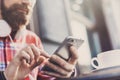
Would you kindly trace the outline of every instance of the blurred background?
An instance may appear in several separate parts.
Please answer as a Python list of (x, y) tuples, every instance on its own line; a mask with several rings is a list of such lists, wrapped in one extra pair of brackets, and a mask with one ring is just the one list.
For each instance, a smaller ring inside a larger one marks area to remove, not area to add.
[(56, 50), (59, 45), (64, 39), (66, 36), (70, 35), (75, 36), (84, 40), (84, 44), (79, 48), (79, 72), (81, 73), (85, 73), (90, 71), (94, 68), (92, 68), (90, 62), (91, 58), (96, 56), (98, 53), (102, 53), (101, 52), (120, 48), (120, 23), (120, 0), (37, 0), (37, 5), (35, 6), (33, 15), (28, 28), (36, 33), (41, 39), (43, 43), (44, 49), (50, 54), (51, 54)]

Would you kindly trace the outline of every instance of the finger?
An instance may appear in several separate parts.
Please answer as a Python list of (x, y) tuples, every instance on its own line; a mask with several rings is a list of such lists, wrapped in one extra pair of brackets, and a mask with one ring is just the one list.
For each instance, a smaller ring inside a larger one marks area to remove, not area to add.
[(71, 64), (76, 64), (77, 61), (79, 57), (77, 49), (73, 46), (70, 46), (70, 49), (71, 57), (68, 62)]
[(33, 63), (30, 67), (30, 70), (32, 70), (36, 67), (43, 63), (45, 59), (43, 56), (39, 56), (39, 57), (38, 61)]
[(64, 69), (68, 71), (72, 71), (74, 67), (75, 66), (69, 63), (63, 59), (56, 55), (52, 55), (50, 59), (52, 60), (50, 61), (53, 61), (58, 64)]
[(44, 51), (39, 49), (39, 50), (41, 54), (39, 54), (47, 58), (50, 58), (50, 55), (46, 52)]
[(29, 46), (25, 48), (25, 50), (30, 56), (30, 57), (31, 62), (34, 58), (34, 55), (32, 50), (30, 46)]
[(46, 65), (47, 66), (53, 70), (57, 72), (62, 75), (67, 75), (68, 73), (69, 72), (60, 67), (51, 63), (47, 62)]
[(26, 63), (30, 63), (30, 56), (27, 52), (23, 51), (21, 51), (20, 55), (19, 53), (20, 57), (20, 61), (24, 60), (22, 59), (26, 60)]
[(25, 59), (22, 59), (22, 66), (27, 67), (31, 66), (26, 62), (26, 60)]
[(51, 76), (58, 77), (63, 77), (63, 75), (61, 76), (60, 74), (51, 72), (45, 71), (41, 72), (43, 73)]
[(42, 71), (43, 74), (45, 74), (56, 77), (61, 78), (69, 78), (71, 74), (71, 73), (68, 74), (63, 76), (63, 75), (58, 74), (60, 73), (55, 73), (46, 71)]
[(40, 52), (38, 48), (33, 44), (29, 45), (31, 46), (33, 53), (35, 57), (36, 58), (34, 59), (38, 61), (40, 54)]

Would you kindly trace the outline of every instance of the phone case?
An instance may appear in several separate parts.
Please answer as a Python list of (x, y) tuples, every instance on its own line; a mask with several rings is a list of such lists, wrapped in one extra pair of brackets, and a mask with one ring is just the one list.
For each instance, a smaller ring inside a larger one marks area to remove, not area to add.
[(78, 49), (83, 42), (84, 42), (84, 40), (70, 36), (68, 37), (66, 37), (64, 41), (62, 43), (54, 53), (55, 54), (67, 61), (71, 56), (70, 52), (69, 51), (69, 47), (72, 46), (76, 47)]

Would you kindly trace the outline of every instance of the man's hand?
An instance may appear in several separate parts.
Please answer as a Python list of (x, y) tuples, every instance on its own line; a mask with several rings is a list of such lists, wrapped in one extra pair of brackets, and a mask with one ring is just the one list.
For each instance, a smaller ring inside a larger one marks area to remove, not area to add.
[(54, 63), (47, 62), (46, 65), (47, 66), (54, 70), (55, 71), (57, 72), (42, 71), (44, 72), (42, 73), (49, 75), (61, 78), (69, 78), (73, 72), (73, 71), (75, 68), (76, 62), (77, 64), (78, 57), (78, 53), (75, 47), (71, 46), (70, 48), (70, 52), (72, 56), (71, 57), (68, 61), (68, 62), (64, 60), (58, 56), (57, 55), (53, 55), (51, 56), (51, 60), (57, 63), (58, 64), (59, 64), (59, 66), (57, 65), (52, 64)]
[(49, 57), (46, 53), (37, 48), (36, 46), (32, 44), (33, 45), (28, 46), (20, 51), (19, 53), (15, 55), (15, 56), (11, 62), (6, 69), (4, 73), (6, 78), (8, 79), (6, 80), (22, 80), (27, 76), (28, 76), (29, 73), (36, 67), (41, 64), (42, 64), (45, 59), (45, 58)]

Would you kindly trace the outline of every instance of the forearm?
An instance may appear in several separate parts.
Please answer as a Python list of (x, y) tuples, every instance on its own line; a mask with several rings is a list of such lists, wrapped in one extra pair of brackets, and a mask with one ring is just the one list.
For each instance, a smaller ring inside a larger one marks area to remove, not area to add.
[[(0, 71), (0, 80), (7, 80), (5, 76), (5, 75), (4, 71)], [(29, 80), (29, 79), (28, 75), (24, 80)]]

